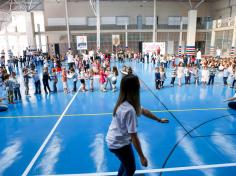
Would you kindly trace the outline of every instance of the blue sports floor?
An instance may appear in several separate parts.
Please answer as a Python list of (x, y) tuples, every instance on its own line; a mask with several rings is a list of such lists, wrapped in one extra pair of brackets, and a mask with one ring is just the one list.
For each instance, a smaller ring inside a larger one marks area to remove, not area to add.
[[(107, 148), (105, 138), (111, 119), (111, 113), (116, 102), (119, 91), (114, 93), (110, 91), (104, 93), (99, 91), (98, 84), (96, 79), (96, 92), (79, 93), (66, 95), (62, 91), (62, 85), (58, 85), (59, 93), (46, 95), (33, 95), (33, 84), (31, 90), (31, 98), (23, 97), (23, 102), (9, 106), (9, 112), (0, 113), (0, 175), (12, 176), (27, 175), (82, 175), (86, 176), (93, 175), (115, 175), (119, 165), (119, 161)], [(234, 89), (222, 86), (222, 80), (218, 79), (215, 86), (188, 85), (169, 87), (169, 77), (165, 83), (165, 87), (159, 91), (155, 90), (154, 81), (154, 68), (152, 64), (126, 63), (134, 68), (136, 74), (141, 78), (141, 98), (142, 106), (151, 110), (161, 118), (165, 117), (171, 121), (167, 124), (160, 124), (143, 117), (139, 117), (139, 135), (144, 153), (148, 159), (149, 164), (147, 168), (142, 167), (136, 152), (137, 174), (144, 175), (181, 176), (236, 176), (236, 112), (227, 108), (227, 104), (223, 100), (234, 95)], [(22, 94), (24, 96), (24, 89), (22, 84)], [(121, 68), (121, 64), (115, 63)]]

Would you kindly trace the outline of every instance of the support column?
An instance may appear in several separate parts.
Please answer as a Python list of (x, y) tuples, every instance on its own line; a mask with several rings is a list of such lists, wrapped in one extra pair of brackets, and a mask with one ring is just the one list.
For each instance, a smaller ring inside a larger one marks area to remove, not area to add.
[(197, 14), (197, 10), (189, 10), (188, 13), (188, 23), (187, 36), (187, 40), (186, 53), (188, 56), (195, 55), (195, 44), (196, 34), (196, 30)]
[(26, 12), (26, 28), (27, 42), (28, 46), (32, 49), (35, 49), (37, 46), (36, 45), (35, 32), (34, 23), (34, 19), (33, 12)]
[(235, 53), (236, 41), (236, 16), (234, 19), (234, 28), (232, 41), (232, 45), (231, 49), (230, 54), (231, 57), (235, 57)]
[(127, 27), (127, 23), (125, 26), (125, 47), (128, 48), (128, 36)]
[(9, 52), (10, 49), (9, 40), (8, 34), (7, 23), (5, 25), (5, 45), (6, 43), (5, 47), (6, 45), (6, 50), (4, 51), (6, 51), (5, 56), (5, 66), (7, 64), (7, 60), (9, 60), (10, 59), (8, 54), (6, 54), (8, 52)]
[[(224, 46), (225, 34), (225, 30), (223, 30), (223, 33), (221, 45), (221, 50), (224, 51)], [(222, 52), (223, 55), (226, 54)]]
[(42, 49), (41, 35), (40, 24), (37, 24), (38, 31), (39, 45), (40, 46), (38, 46), (41, 51)]
[(69, 23), (68, 8), (68, 2), (69, 1), (65, 0), (65, 11), (66, 15), (65, 13), (66, 18), (66, 22), (67, 32), (68, 48), (71, 48), (71, 43), (70, 30)]
[(157, 24), (156, 11), (156, 0), (154, 0), (154, 7), (153, 20), (153, 42), (156, 42), (156, 28)]
[(216, 20), (213, 21), (212, 32), (211, 36), (210, 51), (210, 56), (214, 56), (215, 54), (215, 32), (216, 24)]
[(16, 51), (17, 49), (17, 54), (16, 54), (18, 57), (21, 56), (21, 52), (23, 51), (20, 51), (19, 40), (19, 34), (17, 34), (17, 38), (16, 41), (17, 39), (16, 44), (16, 49), (17, 47)]
[(183, 55), (182, 54), (182, 37), (183, 31), (182, 33), (183, 25), (183, 20), (181, 16), (180, 27), (179, 40), (178, 53), (179, 56)]
[(99, 0), (96, 0), (96, 15), (97, 19), (96, 17), (97, 21), (96, 19), (97, 25), (97, 50), (100, 50), (100, 4)]

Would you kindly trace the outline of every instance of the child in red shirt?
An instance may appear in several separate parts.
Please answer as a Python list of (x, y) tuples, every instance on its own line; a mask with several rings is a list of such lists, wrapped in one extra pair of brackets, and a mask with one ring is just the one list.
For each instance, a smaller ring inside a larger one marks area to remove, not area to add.
[(99, 80), (100, 86), (100, 90), (104, 92), (106, 91), (104, 87), (104, 83), (105, 85), (107, 74), (106, 76), (104, 68), (102, 68), (99, 73)]

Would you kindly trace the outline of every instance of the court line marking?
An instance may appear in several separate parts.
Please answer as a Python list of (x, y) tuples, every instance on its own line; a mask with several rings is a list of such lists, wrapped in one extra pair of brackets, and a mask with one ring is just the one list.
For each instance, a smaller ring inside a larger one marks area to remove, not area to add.
[[(153, 91), (152, 88), (150, 88), (140, 77), (139, 80), (144, 84), (142, 85), (146, 86), (149, 91), (156, 99), (166, 110), (173, 118), (184, 130), (187, 134), (188, 130), (187, 129), (182, 123), (173, 113), (173, 111), (172, 113), (163, 101), (162, 101), (156, 93), (156, 92)], [(191, 137), (191, 134), (188, 135)]]
[[(231, 108), (193, 108), (191, 109), (183, 109), (177, 110), (179, 109), (173, 110), (168, 110), (170, 111), (164, 110), (152, 110), (151, 112), (155, 113), (159, 113), (174, 112), (183, 112), (200, 111), (211, 111), (224, 110), (228, 110)], [(15, 118), (41, 118), (56, 117), (61, 116), (58, 114), (54, 114), (50, 115), (44, 115), (28, 116), (1, 116), (0, 119)], [(65, 117), (84, 116), (99, 116), (108, 115), (112, 115), (112, 113), (92, 113), (88, 114), (84, 113), (85, 114), (70, 114), (64, 115)]]
[[(156, 173), (165, 172), (185, 171), (192, 170), (210, 169), (215, 168), (235, 167), (236, 167), (236, 163), (225, 163), (223, 164), (216, 164), (206, 165), (192, 166), (178, 167), (168, 168), (156, 169), (138, 170), (134, 173), (137, 174)], [(72, 174), (65, 174), (51, 175), (47, 175), (50, 176), (112, 176), (117, 175), (117, 172), (105, 172), (101, 173), (90, 173)]]
[(27, 176), (33, 166), (40, 155), (49, 141), (56, 130), (58, 126), (62, 120), (65, 115), (65, 113), (66, 113), (73, 102), (78, 94), (79, 90), (78, 90), (74, 96), (72, 98), (69, 103), (66, 107), (65, 109), (57, 121), (48, 135), (41, 146), (40, 147), (31, 161), (23, 173), (22, 176)]

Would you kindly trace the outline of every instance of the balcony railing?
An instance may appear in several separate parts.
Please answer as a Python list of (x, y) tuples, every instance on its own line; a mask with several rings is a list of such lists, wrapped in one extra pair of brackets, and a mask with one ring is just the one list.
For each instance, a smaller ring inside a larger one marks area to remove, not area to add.
[[(129, 25), (127, 27), (128, 30), (152, 30), (153, 28), (153, 26), (151, 25), (144, 25), (140, 26), (133, 24)], [(75, 30), (82, 31), (87, 31), (96, 30), (96, 26), (77, 26), (71, 25), (70, 28), (70, 30), (77, 31)], [(123, 25), (101, 25), (101, 30), (125, 30), (125, 26)], [(179, 28), (180, 30), (180, 26), (178, 25), (158, 24), (160, 25), (157, 25), (157, 29), (178, 30)], [(45, 27), (46, 31), (64, 31), (66, 30), (66, 26), (47, 26)], [(200, 24), (202, 25), (197, 25), (197, 29), (203, 29), (201, 30), (207, 29), (211, 29), (212, 27), (212, 25), (206, 25)], [(183, 25), (183, 29), (185, 30), (187, 29), (187, 25)]]

